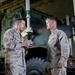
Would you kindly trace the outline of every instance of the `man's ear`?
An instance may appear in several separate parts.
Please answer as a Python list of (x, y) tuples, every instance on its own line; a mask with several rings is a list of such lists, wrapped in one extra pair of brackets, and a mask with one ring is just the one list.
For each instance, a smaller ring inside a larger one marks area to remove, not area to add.
[(52, 19), (52, 24), (56, 25), (55, 24), (57, 23), (53, 20)]
[(14, 23), (17, 25), (19, 25), (19, 22), (17, 21)]
[(19, 23), (16, 21), (14, 26), (15, 28), (19, 28)]
[(52, 19), (51, 24), (54, 24), (54, 20), (53, 21)]

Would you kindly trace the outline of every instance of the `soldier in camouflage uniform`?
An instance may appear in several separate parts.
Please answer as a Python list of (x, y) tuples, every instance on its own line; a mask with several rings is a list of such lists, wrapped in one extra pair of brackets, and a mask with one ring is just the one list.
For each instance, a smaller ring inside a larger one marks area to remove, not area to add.
[(57, 29), (57, 24), (55, 19), (51, 18), (48, 18), (44, 21), (46, 21), (47, 30), (48, 28), (51, 32), (51, 33), (50, 37), (49, 35), (48, 46), (50, 50), (50, 54), (49, 59), (50, 57), (49, 67), (51, 70), (51, 74), (54, 75), (66, 75), (67, 59), (68, 60), (69, 55), (70, 51), (69, 46), (67, 35), (61, 30)]
[(17, 19), (14, 24), (14, 27), (10, 29), (7, 30), (4, 35), (4, 40), (5, 54), (6, 58), (5, 56), (6, 62), (7, 63), (9, 67), (8, 66), (9, 70), (8, 68), (8, 74), (6, 75), (26, 75), (26, 69), (25, 54), (27, 53), (24, 47), (28, 48), (33, 42), (30, 40), (28, 40), (24, 41), (24, 39), (21, 35), (21, 32), (25, 29), (26, 25), (25, 27), (25, 21), (22, 19)]

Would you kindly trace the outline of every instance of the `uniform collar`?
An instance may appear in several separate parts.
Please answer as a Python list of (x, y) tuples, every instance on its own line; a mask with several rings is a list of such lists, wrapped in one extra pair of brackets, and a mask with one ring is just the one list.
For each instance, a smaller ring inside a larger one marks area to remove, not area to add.
[(52, 32), (50, 33), (55, 34), (56, 33), (58, 29), (56, 29)]
[(20, 34), (20, 32), (16, 30), (18, 29), (14, 28), (13, 28), (16, 33)]

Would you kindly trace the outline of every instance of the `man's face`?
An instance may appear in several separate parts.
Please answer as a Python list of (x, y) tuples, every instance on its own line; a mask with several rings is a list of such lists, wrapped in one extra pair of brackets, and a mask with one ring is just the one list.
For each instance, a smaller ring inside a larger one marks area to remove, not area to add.
[(22, 20), (19, 26), (21, 27), (19, 27), (20, 31), (22, 31), (26, 28), (25, 23), (26, 22)]
[(51, 29), (50, 30), (53, 28), (53, 20), (48, 20), (50, 19), (46, 20), (46, 25), (47, 29)]

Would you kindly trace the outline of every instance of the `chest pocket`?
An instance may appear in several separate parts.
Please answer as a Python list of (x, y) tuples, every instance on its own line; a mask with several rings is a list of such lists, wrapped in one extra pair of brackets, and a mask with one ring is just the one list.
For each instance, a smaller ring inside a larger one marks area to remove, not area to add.
[(57, 38), (56, 42), (54, 46), (58, 48), (58, 50), (61, 50), (60, 40), (59, 39), (59, 35), (57, 33)]
[(51, 35), (49, 39), (48, 44), (52, 47), (54, 47), (57, 41), (57, 35)]
[(21, 34), (14, 34), (15, 43), (19, 43), (23, 42), (23, 40), (22, 36), (19, 35)]

